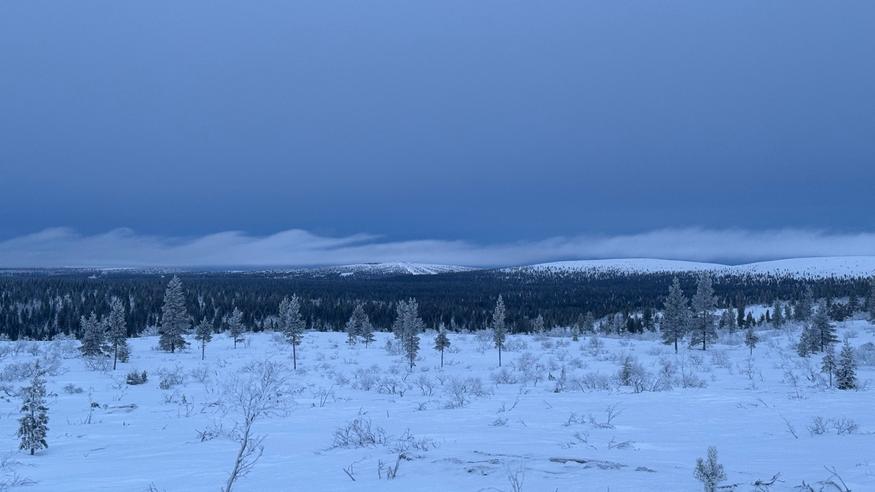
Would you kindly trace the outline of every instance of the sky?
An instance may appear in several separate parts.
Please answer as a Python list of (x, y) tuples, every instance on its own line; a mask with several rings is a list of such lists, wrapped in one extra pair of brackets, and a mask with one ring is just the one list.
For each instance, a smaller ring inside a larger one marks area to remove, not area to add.
[[(591, 1), (273, 1), (54, 2), (31, 0), (0, 4), (0, 266), (132, 263), (200, 263), (206, 254), (215, 263), (381, 261), (394, 254), (402, 260), (478, 264), (629, 255), (741, 260), (804, 255), (816, 241), (819, 254), (875, 254), (875, 197), (875, 4), (868, 1)], [(338, 242), (377, 246), (333, 255)], [(672, 230), (691, 242), (691, 248), (673, 248)], [(310, 255), (296, 254), (312, 240), (325, 245)], [(711, 242), (716, 234), (738, 243)], [(754, 249), (740, 238), (760, 238)], [(588, 248), (600, 240), (615, 248)]]

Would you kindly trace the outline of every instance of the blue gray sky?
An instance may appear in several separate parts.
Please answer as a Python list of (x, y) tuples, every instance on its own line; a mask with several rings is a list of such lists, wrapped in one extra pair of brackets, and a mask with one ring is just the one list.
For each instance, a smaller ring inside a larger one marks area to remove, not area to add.
[[(640, 254), (705, 259), (756, 259), (805, 254), (795, 233), (820, 242), (820, 254), (875, 254), (875, 242), (858, 242), (875, 228), (875, 28), (875, 4), (868, 1), (586, 1), (272, 1), (28, 2), (0, 2), (0, 247), (7, 265), (39, 264), (172, 262), (166, 248), (203, 243), (219, 264), (257, 256), (257, 250), (231, 251), (228, 243), (203, 241), (234, 237), (251, 245), (282, 238), (325, 241), (326, 251), (338, 248), (334, 241), (421, 248), (387, 253), (413, 261), (463, 260), (471, 264)], [(637, 242), (669, 231), (755, 236), (771, 246), (751, 253), (741, 242), (715, 251), (702, 235), (693, 251)], [(286, 242), (264, 263), (335, 261), (329, 253), (301, 259), (288, 251), (303, 246)], [(633, 241), (630, 247), (607, 250), (586, 249), (595, 239)], [(367, 261), (390, 259), (373, 252), (354, 250), (342, 260)], [(452, 254), (454, 243), (480, 252), (459, 258)], [(524, 246), (528, 253), (496, 257), (499, 251)], [(199, 255), (171, 257), (178, 263), (203, 261)], [(93, 250), (84, 261), (71, 247)], [(107, 249), (95, 258), (94, 240)]]

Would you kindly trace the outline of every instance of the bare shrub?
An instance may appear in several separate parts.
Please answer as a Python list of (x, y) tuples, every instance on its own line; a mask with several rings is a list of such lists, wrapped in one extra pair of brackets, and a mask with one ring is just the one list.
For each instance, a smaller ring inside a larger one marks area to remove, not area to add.
[(366, 417), (364, 413), (360, 412), (357, 417), (342, 427), (335, 430), (332, 447), (335, 448), (360, 448), (369, 447), (386, 444), (387, 440), (387, 435), (384, 429), (373, 424), (370, 418)]

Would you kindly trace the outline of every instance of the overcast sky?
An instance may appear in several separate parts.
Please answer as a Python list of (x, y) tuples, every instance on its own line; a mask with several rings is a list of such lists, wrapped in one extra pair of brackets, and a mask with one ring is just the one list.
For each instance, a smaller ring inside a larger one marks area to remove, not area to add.
[[(525, 245), (527, 253), (506, 256), (507, 261), (626, 255), (630, 248), (584, 249), (580, 238), (639, 238), (678, 229), (759, 238), (772, 246), (755, 256), (741, 243), (709, 247), (708, 236), (684, 236), (702, 247), (682, 250), (653, 246), (643, 256), (694, 256), (698, 259), (744, 258), (805, 253), (793, 233), (821, 242), (818, 251), (874, 254), (875, 181), (875, 3), (784, 0), (727, 2), (624, 0), (491, 1), (233, 1), (65, 2), (31, 0), (0, 2), (0, 243), (1, 263), (71, 264), (86, 241), (103, 241), (106, 256), (88, 262), (168, 262), (166, 247), (236, 236), (247, 244), (289, 236), (425, 247), (403, 259), (460, 259), (451, 245), (465, 244), (467, 264), (494, 263), (496, 250)], [(218, 263), (238, 262), (256, 253), (219, 242), (207, 249)], [(343, 260), (369, 261), (387, 256), (354, 249)], [(280, 259), (300, 258), (283, 249), (301, 245), (273, 241)], [(203, 255), (176, 250), (175, 261), (196, 263)], [(34, 258), (33, 238), (39, 238), (43, 255)], [(342, 259), (316, 253), (309, 261)]]

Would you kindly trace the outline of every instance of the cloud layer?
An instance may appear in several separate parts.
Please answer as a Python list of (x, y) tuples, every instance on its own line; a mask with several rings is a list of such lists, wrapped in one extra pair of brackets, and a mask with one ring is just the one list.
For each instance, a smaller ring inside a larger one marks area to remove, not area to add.
[(665, 229), (625, 235), (585, 235), (495, 244), (480, 244), (457, 240), (422, 240), (392, 241), (369, 233), (340, 237), (321, 236), (302, 230), (292, 229), (265, 236), (256, 236), (237, 231), (230, 231), (190, 238), (141, 235), (129, 229), (117, 229), (102, 234), (84, 235), (67, 228), (54, 228), (0, 242), (0, 267), (13, 268), (41, 267), (266, 266), (316, 265), (398, 261), (485, 266), (527, 264), (552, 260), (639, 257), (707, 261), (739, 262), (809, 256), (875, 255), (875, 233), (838, 234), (821, 231), (794, 229), (761, 231), (704, 229), (700, 228)]

